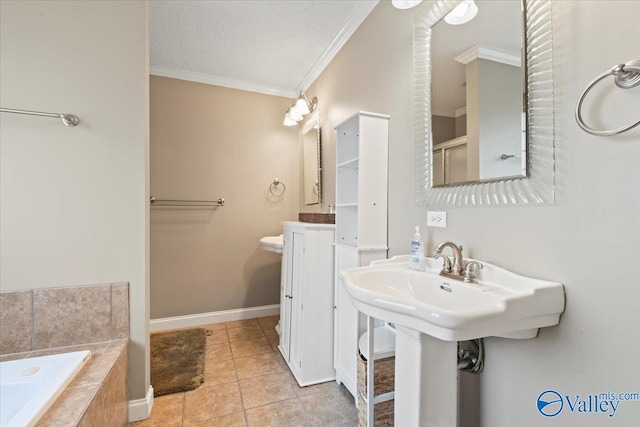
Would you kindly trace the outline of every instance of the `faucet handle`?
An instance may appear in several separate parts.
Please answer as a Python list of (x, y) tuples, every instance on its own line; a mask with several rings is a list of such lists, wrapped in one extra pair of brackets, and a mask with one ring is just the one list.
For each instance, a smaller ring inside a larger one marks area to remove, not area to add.
[(477, 283), (476, 268), (481, 269), (483, 268), (483, 264), (477, 261), (469, 261), (466, 265), (463, 277), (465, 283)]
[(449, 273), (453, 272), (452, 271), (452, 264), (451, 259), (447, 256), (441, 254), (440, 252), (434, 251), (434, 255), (433, 258), (435, 259), (442, 258), (444, 261), (443, 271)]

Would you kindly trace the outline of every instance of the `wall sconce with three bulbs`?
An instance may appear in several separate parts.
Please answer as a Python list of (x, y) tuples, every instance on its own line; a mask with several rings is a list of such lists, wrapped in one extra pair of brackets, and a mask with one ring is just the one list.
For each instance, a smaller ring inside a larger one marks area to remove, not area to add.
[(292, 126), (296, 125), (299, 121), (303, 120), (304, 116), (314, 111), (317, 107), (318, 102), (315, 96), (310, 102), (303, 91), (301, 91), (300, 94), (289, 107), (285, 115), (283, 125), (288, 126)]

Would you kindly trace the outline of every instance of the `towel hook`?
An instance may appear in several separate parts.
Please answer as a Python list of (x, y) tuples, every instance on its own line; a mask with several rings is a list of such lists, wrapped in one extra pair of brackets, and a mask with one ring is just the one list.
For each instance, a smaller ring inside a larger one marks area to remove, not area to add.
[[(269, 192), (273, 195), (277, 197), (278, 197), (282, 196), (285, 192), (286, 191), (286, 187), (284, 183), (279, 180), (278, 178), (274, 178), (273, 182), (270, 184), (269, 188)], [(279, 189), (280, 185), (282, 186), (282, 190), (278, 192), (278, 187)]]
[(602, 80), (610, 76), (614, 76), (615, 84), (622, 89), (629, 89), (640, 85), (640, 60), (632, 60), (625, 64), (619, 64), (615, 66), (610, 70), (596, 77), (586, 88), (579, 98), (576, 108), (575, 115), (578, 125), (585, 131), (593, 135), (600, 136), (611, 136), (619, 134), (631, 129), (640, 124), (640, 119), (626, 126), (610, 130), (599, 130), (589, 127), (583, 120), (581, 111), (583, 102), (589, 91), (598, 83)]

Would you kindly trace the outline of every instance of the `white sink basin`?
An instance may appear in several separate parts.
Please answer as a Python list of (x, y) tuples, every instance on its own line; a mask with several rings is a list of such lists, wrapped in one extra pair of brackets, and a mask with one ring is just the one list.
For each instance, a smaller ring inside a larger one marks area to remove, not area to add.
[(427, 259), (427, 272), (417, 272), (408, 268), (408, 255), (385, 260), (374, 262), (371, 266), (345, 270), (339, 273), (356, 307), (367, 315), (417, 331), (445, 341), (460, 341), (492, 336), (512, 338), (532, 338), (536, 336), (539, 328), (558, 324), (560, 315), (564, 310), (565, 302), (563, 284), (521, 276), (491, 264), (483, 262), (484, 268), (477, 273), (478, 284), (471, 284), (439, 276), (442, 265), (442, 260)]
[(261, 248), (265, 250), (277, 253), (282, 255), (284, 239), (282, 234), (278, 236), (270, 236), (264, 237), (260, 240)]

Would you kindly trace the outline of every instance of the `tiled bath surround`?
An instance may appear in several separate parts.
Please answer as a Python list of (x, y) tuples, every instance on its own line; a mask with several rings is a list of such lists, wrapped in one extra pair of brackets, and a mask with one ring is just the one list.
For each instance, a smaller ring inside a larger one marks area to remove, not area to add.
[(129, 338), (129, 300), (127, 283), (58, 288), (46, 288), (21, 291), (0, 292), (0, 355), (12, 353), (22, 353), (31, 351)]
[(127, 283), (58, 288), (47, 288), (0, 293), (0, 361), (91, 349), (91, 358), (36, 426), (125, 426), (128, 418), (127, 379), (128, 362), (127, 357), (127, 346), (129, 335), (129, 292)]

